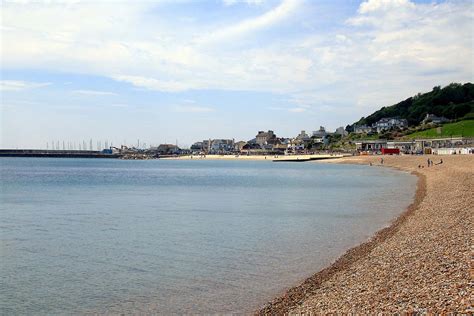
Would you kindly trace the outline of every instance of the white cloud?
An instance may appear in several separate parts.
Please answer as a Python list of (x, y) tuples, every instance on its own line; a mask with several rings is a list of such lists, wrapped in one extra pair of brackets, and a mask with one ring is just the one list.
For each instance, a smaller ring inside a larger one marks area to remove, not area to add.
[(227, 6), (231, 6), (240, 3), (244, 3), (248, 5), (260, 5), (266, 0), (222, 0), (223, 4)]
[(130, 83), (137, 87), (145, 88), (151, 90), (155, 90), (169, 92), (178, 92), (188, 90), (192, 88), (192, 85), (176, 81), (166, 81), (160, 80), (153, 78), (137, 76), (125, 75), (113, 75), (112, 78), (118, 81), (122, 81)]
[[(399, 101), (401, 97), (454, 81), (468, 81), (473, 79), (473, 38), (465, 33), (473, 28), (474, 12), (471, 1), (458, 1), (438, 3), (416, 3), (406, 0), (371, 0), (361, 3), (358, 10), (344, 23), (327, 28), (301, 29), (300, 21), (306, 19), (317, 19), (326, 13), (308, 10), (315, 2), (284, 0), (262, 14), (231, 23), (223, 20), (205, 21), (198, 16), (186, 23), (160, 15), (160, 6), (148, 1), (128, 2), (49, 3), (45, 4), (34, 2), (24, 5), (5, 2), (2, 8), (2, 44), (0, 48), (3, 63), (11, 68), (40, 69), (104, 76), (141, 88), (175, 93), (193, 89), (249, 90), (285, 94), (296, 99), (295, 109), (302, 108), (299, 104), (307, 104), (314, 108), (323, 104), (359, 104), (365, 110)], [(276, 35), (272, 33), (277, 27), (279, 31), (290, 28), (291, 32)], [(258, 9), (267, 8), (268, 3)]]
[(1, 80), (0, 83), (0, 90), (3, 91), (20, 91), (28, 89), (38, 88), (45, 87), (51, 85), (51, 83), (46, 83), (30, 82), (26, 81), (10, 80)]
[(210, 33), (198, 39), (196, 43), (204, 44), (217, 41), (226, 40), (235, 40), (235, 37), (246, 33), (251, 32), (268, 27), (288, 17), (292, 13), (293, 13), (300, 4), (301, 0), (283, 0), (280, 5), (261, 15), (254, 18), (244, 20), (234, 25), (231, 25)]
[(214, 109), (210, 107), (196, 106), (187, 106), (179, 105), (181, 106), (177, 106), (173, 109), (177, 112), (188, 113), (203, 113), (216, 111)]
[(276, 111), (287, 110), (283, 107), (269, 106), (271, 107), (267, 107), (266, 109), (274, 111)]
[(402, 8), (414, 8), (415, 4), (408, 0), (369, 0), (362, 3), (359, 8), (358, 12), (363, 14), (371, 12), (378, 11), (396, 10)]
[(406, 0), (390, 0), (377, 1), (371, 0), (361, 4), (358, 15), (354, 18), (349, 20), (348, 23), (358, 26), (370, 27), (364, 36), (359, 37), (359, 46), (354, 47), (359, 51), (366, 50), (368, 61), (377, 65), (381, 64), (399, 66), (404, 64), (412, 67), (411, 71), (426, 71), (445, 68), (455, 68), (461, 66), (469, 73), (473, 72), (472, 53), (473, 38), (464, 36), (465, 30), (472, 29), (473, 25), (474, 12), (471, 4), (462, 2), (456, 3), (449, 2), (440, 4), (415, 4)]
[(111, 92), (107, 91), (89, 90), (73, 90), (72, 92), (76, 94), (88, 95), (95, 96), (115, 96), (118, 94)]
[(308, 109), (306, 108), (301, 107), (297, 107), (295, 108), (291, 108), (287, 110), (290, 112), (297, 113), (301, 113), (306, 111)]

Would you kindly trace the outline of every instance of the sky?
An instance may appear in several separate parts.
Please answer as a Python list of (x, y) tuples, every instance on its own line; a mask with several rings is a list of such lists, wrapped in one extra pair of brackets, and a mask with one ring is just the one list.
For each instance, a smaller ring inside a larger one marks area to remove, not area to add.
[(302, 129), (310, 133), (324, 125), (328, 131), (350, 124), (384, 106), (392, 105), (417, 93), (430, 91), (434, 86), (473, 81), (474, 6), (472, 1), (346, 0), (233, 0), (81, 1), (73, 0), (55, 1), (1, 0), (0, 148), (51, 148), (51, 142), (80, 143), (92, 139), (95, 148), (97, 142), (129, 145), (171, 143), (186, 147), (197, 141), (212, 138), (251, 140), (259, 130), (274, 130), (279, 137), (295, 137)]

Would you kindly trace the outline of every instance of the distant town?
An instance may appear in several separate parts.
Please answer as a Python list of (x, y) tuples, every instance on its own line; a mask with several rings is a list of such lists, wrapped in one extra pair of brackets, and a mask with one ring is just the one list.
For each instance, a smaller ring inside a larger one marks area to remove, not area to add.
[[(310, 134), (303, 130), (297, 135), (293, 137), (280, 137), (272, 130), (257, 132), (255, 138), (244, 141), (237, 141), (233, 139), (209, 139), (195, 142), (189, 149), (183, 149), (173, 144), (163, 144), (148, 150), (160, 155), (205, 155), (209, 154), (216, 155), (295, 155), (333, 152), (366, 154), (379, 153), (397, 153), (413, 154), (443, 152), (449, 147), (454, 154), (454, 148), (471, 148), (474, 143), (474, 138), (461, 136), (453, 137), (426, 138), (410, 139), (390, 140), (391, 135), (410, 131), (407, 120), (394, 117), (381, 119), (370, 126), (365, 125), (341, 127), (332, 132), (326, 130), (324, 126), (321, 126)], [(428, 113), (418, 129), (438, 128), (442, 130), (441, 124), (451, 122), (447, 119)], [(388, 139), (381, 139), (377, 136), (389, 134)], [(117, 152), (130, 150), (130, 148), (120, 148)], [(464, 150), (460, 149), (459, 154)]]
[[(427, 114), (420, 125), (415, 127), (409, 127), (408, 120), (396, 117), (389, 117), (383, 118), (370, 125), (341, 126), (331, 133), (323, 126), (309, 134), (303, 129), (299, 134), (292, 137), (280, 137), (272, 130), (263, 130), (257, 131), (255, 137), (249, 140), (221, 139), (208, 139), (196, 141), (188, 148), (181, 148), (176, 144), (162, 144), (145, 148), (146, 144), (142, 144), (138, 141), (136, 146), (114, 146), (104, 142), (104, 149), (101, 143), (97, 142), (97, 150), (92, 150), (92, 141), (79, 143), (78, 151), (70, 142), (51, 142), (52, 147), (44, 150), (34, 150), (22, 149), (10, 150), (6, 149), (0, 150), (0, 156), (75, 157), (137, 159), (149, 159), (165, 157), (173, 157), (189, 155), (201, 156), (212, 155), (245, 155), (249, 156), (262, 155), (270, 155), (277, 156), (323, 154), (333, 153), (360, 154), (465, 154), (473, 153), (474, 141), (473, 135), (452, 135), (443, 138), (443, 125), (450, 124), (468, 123), (467, 132), (474, 121), (470, 120), (457, 122), (431, 114)], [(440, 137), (409, 137), (426, 130), (436, 130)]]

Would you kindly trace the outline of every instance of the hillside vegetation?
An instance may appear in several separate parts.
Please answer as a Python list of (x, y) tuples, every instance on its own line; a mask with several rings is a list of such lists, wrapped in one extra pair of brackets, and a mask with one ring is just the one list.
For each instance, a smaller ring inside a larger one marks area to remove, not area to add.
[(445, 124), (439, 127), (436, 127), (422, 131), (407, 135), (408, 138), (425, 138), (448, 137), (457, 137), (461, 136), (466, 137), (474, 137), (474, 120), (466, 120), (457, 122)]
[(357, 122), (352, 125), (371, 125), (382, 118), (391, 117), (397, 117), (407, 119), (410, 126), (418, 126), (427, 114), (434, 114), (438, 116), (443, 116), (449, 119), (457, 119), (461, 118), (467, 114), (474, 112), (474, 84), (470, 83), (461, 84), (457, 83), (453, 83), (443, 88), (439, 86), (434, 87), (432, 91), (422, 94), (420, 93), (396, 104), (388, 107), (384, 107), (370, 115), (362, 118)]

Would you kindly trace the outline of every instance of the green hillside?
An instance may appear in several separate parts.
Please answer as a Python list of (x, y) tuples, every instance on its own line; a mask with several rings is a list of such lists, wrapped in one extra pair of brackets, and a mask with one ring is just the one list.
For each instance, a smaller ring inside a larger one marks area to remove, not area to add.
[(426, 138), (449, 137), (456, 137), (460, 136), (467, 137), (474, 137), (474, 120), (465, 120), (457, 122), (445, 124), (439, 128), (442, 130), (438, 134), (438, 128), (433, 128), (408, 135), (405, 137), (412, 138)]
[(434, 87), (432, 91), (422, 94), (420, 93), (403, 101), (391, 106), (384, 107), (370, 115), (362, 118), (357, 122), (352, 125), (371, 125), (382, 118), (391, 117), (397, 117), (407, 119), (410, 126), (418, 126), (427, 114), (434, 114), (438, 116), (443, 116), (449, 119), (458, 119), (469, 113), (474, 113), (474, 84), (470, 83), (461, 84), (457, 83), (453, 83), (443, 88), (439, 86)]

